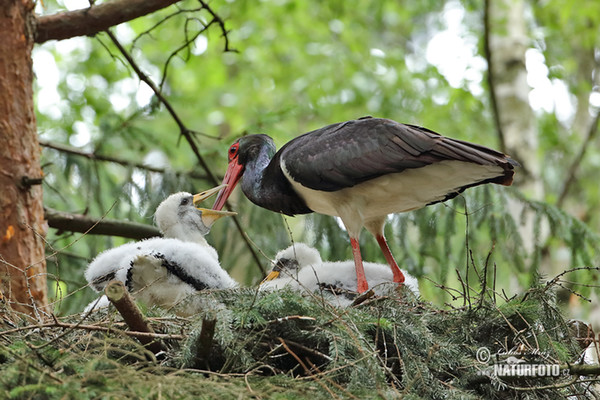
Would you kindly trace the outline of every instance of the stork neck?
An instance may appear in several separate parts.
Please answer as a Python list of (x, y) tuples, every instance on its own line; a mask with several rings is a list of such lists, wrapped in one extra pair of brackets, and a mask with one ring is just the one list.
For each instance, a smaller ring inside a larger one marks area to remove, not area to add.
[(266, 172), (267, 168), (271, 162), (276, 150), (273, 144), (266, 142), (258, 151), (257, 156), (249, 158), (245, 166), (245, 170), (241, 182), (241, 187), (245, 195), (256, 204), (260, 204), (263, 197), (268, 188), (268, 182), (265, 184)]
[(280, 165), (282, 155), (282, 151), (277, 152), (272, 139), (265, 135), (256, 135), (256, 137), (262, 138), (262, 142), (251, 149), (239, 159), (245, 167), (241, 182), (241, 188), (248, 199), (258, 206), (277, 212), (289, 215), (303, 214), (312, 212), (301, 197), (296, 193), (283, 173)]

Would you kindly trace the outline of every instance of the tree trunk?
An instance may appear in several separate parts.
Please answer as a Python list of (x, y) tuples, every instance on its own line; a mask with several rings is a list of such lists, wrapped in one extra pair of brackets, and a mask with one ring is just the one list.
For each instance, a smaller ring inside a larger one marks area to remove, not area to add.
[(488, 0), (488, 24), (490, 74), (494, 91), (499, 124), (503, 137), (505, 151), (520, 162), (526, 175), (518, 178), (521, 189), (531, 193), (535, 198), (542, 198), (542, 189), (540, 177), (539, 164), (535, 156), (538, 145), (537, 131), (535, 115), (529, 104), (529, 93), (531, 89), (527, 83), (527, 72), (525, 62), (525, 52), (530, 46), (531, 39), (528, 35), (525, 17), (525, 2), (521, 0)]
[[(526, 11), (526, 2), (522, 0), (486, 0), (486, 26), (488, 38), (488, 56), (490, 82), (498, 127), (502, 137), (504, 150), (523, 165), (515, 176), (515, 181), (521, 191), (531, 198), (540, 200), (544, 198), (543, 182), (541, 178), (540, 163), (536, 155), (538, 147), (538, 132), (534, 113), (529, 103), (529, 93), (531, 89), (527, 82), (527, 71), (525, 61), (525, 53), (532, 43), (527, 30)], [(536, 232), (534, 212), (523, 213), (524, 204), (511, 198), (508, 206), (516, 220), (522, 220), (519, 229), (523, 244), (529, 255), (533, 255), (538, 243), (542, 243), (549, 233), (548, 223), (542, 225), (539, 232)]]
[(34, 41), (33, 22), (33, 0), (0, 0), (0, 187), (0, 288), (3, 300), (9, 302), (12, 308), (38, 318), (47, 306), (47, 281), (44, 248), (44, 239), (47, 227), (44, 218), (42, 199), (40, 153), (37, 137), (33, 98), (33, 77), (31, 53)]

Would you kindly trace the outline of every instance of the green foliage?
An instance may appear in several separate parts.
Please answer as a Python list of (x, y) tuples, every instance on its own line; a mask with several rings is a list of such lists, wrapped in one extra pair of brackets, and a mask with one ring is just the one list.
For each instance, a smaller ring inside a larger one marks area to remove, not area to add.
[[(351, 5), (340, 0), (317, 3), (294, 1), (213, 1), (209, 5), (225, 22), (230, 47), (238, 52), (224, 52), (225, 41), (216, 22), (204, 29), (213, 17), (195, 1), (187, 0), (159, 12), (112, 29), (143, 70), (156, 82), (187, 128), (200, 132), (194, 136), (203, 158), (218, 177), (226, 168), (226, 149), (235, 138), (245, 133), (269, 133), (279, 146), (299, 134), (327, 124), (370, 114), (425, 126), (449, 136), (496, 146), (487, 92), (471, 90), (469, 82), (484, 87), (475, 77), (450, 86), (445, 74), (427, 60), (428, 42), (446, 27), (448, 8), (464, 10), (462, 35), (467, 42), (480, 44), (473, 57), (482, 57), (481, 3), (368, 1)], [(58, 76), (56, 87), (38, 81), (38, 123), (42, 139), (167, 169), (163, 173), (89, 159), (48, 148), (43, 149), (45, 205), (59, 210), (150, 223), (155, 206), (170, 193), (182, 190), (197, 192), (213, 186), (167, 111), (137, 78), (106, 34), (41, 45), (35, 53), (54, 57)], [(527, 290), (541, 275), (554, 274), (567, 268), (598, 265), (597, 214), (591, 212), (600, 202), (596, 183), (597, 151), (591, 148), (567, 204), (586, 208), (577, 214), (586, 224), (552, 205), (565, 178), (565, 170), (582, 142), (582, 136), (565, 134), (565, 125), (551, 113), (540, 113), (538, 121), (541, 164), (549, 203), (531, 201), (517, 192), (495, 188), (475, 188), (453, 201), (389, 219), (385, 233), (401, 266), (419, 278), (423, 297), (438, 304), (455, 303), (452, 293), (436, 293), (436, 285), (455, 288), (485, 280), (490, 287), (513, 294)], [(293, 240), (313, 243), (327, 260), (350, 259), (347, 235), (333, 218), (321, 216), (286, 218), (256, 207), (240, 195), (232, 200), (242, 226), (260, 253), (260, 269), (231, 221), (218, 222), (208, 239), (220, 253), (222, 265), (243, 285), (255, 285), (270, 266), (269, 258)], [(564, 1), (552, 1), (543, 7), (533, 7), (534, 44), (545, 55), (551, 78), (564, 79), (573, 94), (585, 92), (584, 77), (574, 74), (579, 60), (567, 38), (579, 41), (586, 52), (597, 38), (595, 6), (566, 6)], [(82, 279), (85, 266), (100, 251), (124, 243), (124, 239), (51, 231), (48, 236), (49, 284), (58, 302), (55, 309), (63, 315), (78, 311), (95, 296)], [(361, 243), (365, 260), (384, 262), (375, 241), (364, 234)], [(591, 279), (591, 271), (579, 271), (566, 287), (588, 296), (595, 288), (576, 286)], [(490, 255), (485, 279), (469, 271), (469, 264), (482, 262)], [(43, 12), (52, 13), (63, 8), (61, 1), (47, 0)], [(58, 102), (43, 105), (43, 94), (56, 89)], [(564, 248), (570, 253), (569, 259), (555, 260)], [(529, 228), (522, 224), (532, 217)]]

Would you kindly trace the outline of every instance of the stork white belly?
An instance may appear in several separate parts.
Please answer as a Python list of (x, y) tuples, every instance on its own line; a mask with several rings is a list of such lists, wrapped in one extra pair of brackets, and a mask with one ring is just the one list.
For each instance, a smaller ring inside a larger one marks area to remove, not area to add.
[(295, 190), (312, 210), (319, 213), (345, 218), (359, 217), (363, 223), (370, 220), (379, 220), (389, 214), (409, 211), (421, 208), (430, 203), (441, 200), (448, 194), (456, 191), (464, 186), (502, 175), (503, 169), (498, 166), (488, 166), (459, 161), (442, 161), (434, 164), (419, 168), (405, 170), (399, 173), (388, 174), (347, 188), (332, 192), (321, 191), (308, 188), (293, 180), (282, 161), (281, 168)]

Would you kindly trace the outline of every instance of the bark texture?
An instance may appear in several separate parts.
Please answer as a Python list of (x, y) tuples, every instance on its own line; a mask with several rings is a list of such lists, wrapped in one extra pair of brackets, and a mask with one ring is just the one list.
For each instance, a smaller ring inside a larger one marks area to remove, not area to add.
[(0, 0), (0, 187), (0, 290), (5, 301), (9, 301), (13, 309), (39, 318), (47, 303), (46, 268), (44, 252), (44, 239), (47, 228), (44, 218), (41, 187), (39, 181), (43, 174), (40, 165), (40, 150), (38, 146), (32, 88), (33, 78), (31, 52), (34, 43), (32, 28), (34, 3), (29, 0)]

